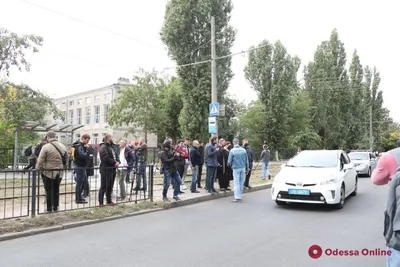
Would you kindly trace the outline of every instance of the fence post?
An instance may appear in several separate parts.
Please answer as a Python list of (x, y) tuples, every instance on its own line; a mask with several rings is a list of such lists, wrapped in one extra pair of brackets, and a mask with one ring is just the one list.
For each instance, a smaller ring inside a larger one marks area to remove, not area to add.
[(154, 184), (154, 166), (152, 163), (150, 166), (150, 182), (149, 180), (150, 184), (150, 188), (149, 193), (150, 202), (153, 202), (153, 198)]
[(31, 196), (32, 199), (31, 204), (31, 216), (32, 218), (35, 217), (36, 213), (36, 200), (37, 194), (36, 190), (37, 178), (37, 171), (38, 170), (34, 169), (32, 171), (32, 178), (31, 191), (32, 189)]

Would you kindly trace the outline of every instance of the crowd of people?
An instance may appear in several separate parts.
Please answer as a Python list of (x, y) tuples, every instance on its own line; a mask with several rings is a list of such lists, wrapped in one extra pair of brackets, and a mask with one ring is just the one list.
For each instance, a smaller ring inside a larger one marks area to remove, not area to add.
[[(234, 138), (232, 142), (212, 136), (207, 144), (202, 143), (197, 140), (191, 142), (190, 138), (179, 140), (174, 145), (172, 140), (168, 138), (164, 143), (159, 145), (159, 158), (161, 165), (159, 169), (164, 178), (162, 194), (163, 201), (170, 201), (167, 195), (170, 184), (173, 189), (173, 200), (180, 201), (179, 196), (187, 190), (185, 182), (190, 167), (191, 172), (190, 193), (200, 193), (199, 189), (203, 188), (201, 183), (204, 165), (206, 170), (204, 188), (210, 195), (219, 193), (214, 187), (215, 182), (218, 182), (220, 191), (230, 191), (230, 181), (234, 180), (234, 202), (241, 202), (243, 188), (250, 188), (250, 178), (253, 170), (254, 152), (250, 147), (247, 139), (242, 139), (242, 146), (240, 146), (238, 138)], [(32, 153), (27, 153), (30, 157), (30, 165), (25, 168), (35, 167), (40, 172), (46, 193), (47, 212), (57, 211), (59, 206), (59, 189), (69, 157), (73, 162), (73, 175), (75, 182), (75, 204), (86, 204), (90, 193), (89, 177), (94, 176), (94, 166), (95, 150), (89, 145), (91, 137), (87, 134), (82, 134), (79, 140), (67, 147), (57, 140), (55, 132), (50, 131), (42, 142), (33, 147), (29, 147)], [(147, 184), (146, 169), (148, 157), (148, 148), (144, 138), (129, 143), (123, 139), (119, 141), (119, 148), (116, 150), (112, 135), (106, 134), (101, 142), (99, 150), (100, 164), (100, 184), (98, 200), (100, 206), (104, 206), (104, 197), (107, 205), (113, 205), (112, 196), (115, 181), (118, 177), (119, 189), (119, 200), (125, 200), (127, 195), (126, 190), (126, 184), (132, 184), (133, 191), (147, 191)], [(262, 180), (271, 178), (268, 172), (268, 164), (270, 160), (270, 152), (267, 144), (264, 144), (261, 156), (262, 170)], [(131, 181), (131, 176), (136, 177), (136, 181)]]
[[(184, 193), (186, 189), (185, 180), (188, 168), (190, 167), (192, 171), (192, 176), (190, 190), (193, 193), (199, 193), (198, 189), (202, 187), (201, 182), (203, 166), (206, 165), (206, 177), (205, 190), (210, 194), (215, 194), (219, 192), (214, 188), (214, 182), (218, 181), (219, 187), (221, 191), (230, 191), (230, 181), (234, 180), (234, 193), (235, 197), (234, 202), (241, 202), (242, 196), (242, 192), (244, 188), (251, 188), (249, 182), (252, 174), (254, 157), (253, 151), (250, 147), (247, 139), (242, 139), (242, 146), (239, 145), (239, 138), (234, 138), (232, 142), (215, 137), (211, 137), (206, 145), (195, 139), (190, 147), (190, 137), (183, 140), (178, 140), (177, 144), (173, 146), (173, 141), (169, 139), (159, 146), (161, 150), (159, 156), (162, 165), (160, 171), (164, 174), (163, 193), (163, 201), (170, 201), (167, 195), (168, 189), (172, 183), (173, 189), (173, 200), (180, 201), (179, 195)], [(268, 165), (270, 160), (270, 151), (268, 145), (264, 143), (261, 159), (263, 171), (261, 179), (271, 179), (268, 169)]]

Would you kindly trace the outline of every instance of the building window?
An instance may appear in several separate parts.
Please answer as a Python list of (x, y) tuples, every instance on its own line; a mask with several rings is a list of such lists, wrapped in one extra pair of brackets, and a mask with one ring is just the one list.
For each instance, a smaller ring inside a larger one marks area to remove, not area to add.
[(104, 107), (104, 123), (107, 123), (108, 121), (108, 113), (110, 108), (110, 104), (105, 104)]
[(74, 110), (69, 110), (69, 124), (73, 124), (74, 122)]
[(96, 124), (100, 123), (100, 107), (101, 106), (97, 105), (95, 106), (94, 107), (94, 120)]
[(78, 105), (81, 105), (82, 103), (82, 99), (78, 99), (77, 102)]
[(86, 107), (86, 124), (90, 124), (91, 111), (91, 107)]
[(70, 101), (69, 104), (69, 106), (73, 106), (74, 105), (74, 101)]
[(94, 99), (95, 104), (96, 103), (100, 102), (100, 96), (95, 96)]
[(80, 125), (82, 124), (82, 108), (78, 108), (77, 111), (77, 124)]
[(106, 93), (104, 96), (106, 101), (111, 100), (111, 94), (110, 93)]
[(91, 102), (91, 97), (87, 97), (85, 100), (85, 102), (86, 104), (90, 104)]
[(96, 133), (94, 134), (93, 135), (93, 144), (98, 144), (98, 134)]

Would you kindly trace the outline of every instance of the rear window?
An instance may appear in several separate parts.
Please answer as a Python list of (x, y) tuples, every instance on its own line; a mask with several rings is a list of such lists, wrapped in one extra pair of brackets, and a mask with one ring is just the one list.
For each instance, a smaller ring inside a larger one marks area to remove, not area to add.
[(302, 151), (288, 162), (287, 165), (289, 167), (311, 167), (330, 168), (337, 167), (338, 161), (338, 156), (336, 151)]

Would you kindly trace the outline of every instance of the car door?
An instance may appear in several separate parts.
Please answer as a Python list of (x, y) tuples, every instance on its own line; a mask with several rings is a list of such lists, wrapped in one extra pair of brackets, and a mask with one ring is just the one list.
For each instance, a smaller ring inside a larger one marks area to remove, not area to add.
[(377, 164), (377, 160), (376, 156), (372, 153), (369, 153), (370, 162), (371, 170), (372, 171), (376, 168)]
[(342, 153), (341, 154), (341, 160), (344, 164), (343, 173), (344, 171), (344, 178), (346, 195), (349, 193), (347, 192), (352, 192), (354, 188), (355, 184), (355, 179), (354, 181), (355, 176), (354, 173), (355, 169), (348, 156), (344, 152)]

